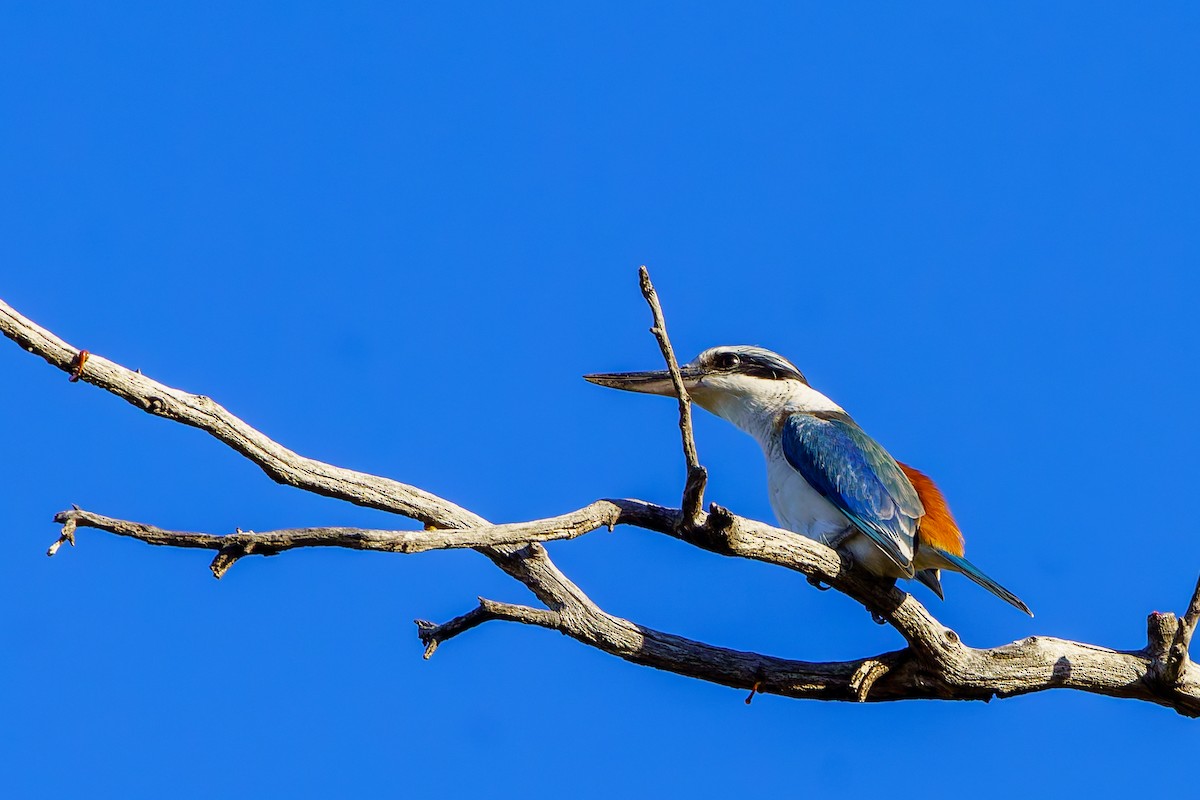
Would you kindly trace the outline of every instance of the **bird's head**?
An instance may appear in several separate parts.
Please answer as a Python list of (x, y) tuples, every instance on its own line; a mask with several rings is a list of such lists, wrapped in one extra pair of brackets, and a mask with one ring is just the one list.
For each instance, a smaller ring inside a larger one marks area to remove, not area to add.
[[(715, 414), (730, 419), (748, 405), (765, 405), (768, 400), (794, 394), (797, 387), (808, 387), (807, 381), (798, 368), (784, 357), (760, 347), (744, 345), (727, 345), (709, 348), (680, 368), (685, 388), (697, 404)], [(638, 372), (593, 374), (583, 376), (588, 381), (601, 386), (635, 392), (674, 397), (675, 392), (669, 372), (664, 370)]]

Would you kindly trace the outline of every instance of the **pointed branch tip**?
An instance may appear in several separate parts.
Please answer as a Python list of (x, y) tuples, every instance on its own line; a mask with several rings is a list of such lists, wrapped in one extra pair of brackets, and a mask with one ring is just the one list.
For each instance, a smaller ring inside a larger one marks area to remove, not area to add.
[[(69, 512), (61, 512), (55, 515), (55, 521), (62, 523), (62, 530), (57, 540), (48, 549), (46, 555), (52, 558), (58, 551), (64, 542), (69, 544), (75, 547), (75, 533), (77, 526), (77, 519)], [(77, 505), (72, 507), (79, 512)]]

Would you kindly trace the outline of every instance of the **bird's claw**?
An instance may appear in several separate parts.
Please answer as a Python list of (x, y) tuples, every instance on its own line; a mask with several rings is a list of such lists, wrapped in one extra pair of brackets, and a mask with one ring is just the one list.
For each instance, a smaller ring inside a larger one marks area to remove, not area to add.
[(884, 625), (888, 623), (885, 617), (877, 612), (871, 611), (870, 613), (873, 621), (879, 625)]
[(808, 583), (819, 591), (827, 591), (833, 587), (824, 583), (819, 579), (811, 576), (806, 579)]

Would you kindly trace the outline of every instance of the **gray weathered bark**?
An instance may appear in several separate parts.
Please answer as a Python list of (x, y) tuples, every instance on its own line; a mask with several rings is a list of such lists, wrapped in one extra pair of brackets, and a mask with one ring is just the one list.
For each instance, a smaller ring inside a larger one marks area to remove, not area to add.
[[(756, 692), (825, 700), (879, 701), (922, 698), (986, 700), (1059, 688), (1151, 701), (1192, 717), (1200, 716), (1200, 670), (1189, 656), (1190, 642), (1200, 616), (1200, 581), (1184, 617), (1156, 613), (1149, 616), (1147, 647), (1131, 653), (1042, 636), (988, 649), (967, 648), (956, 633), (942, 625), (913, 596), (858, 572), (833, 549), (774, 527), (735, 516), (715, 505), (702, 511), (706, 474), (697, 457), (690, 422), (690, 409), (653, 286), (643, 268), (642, 290), (653, 311), (654, 332), (680, 395), (680, 424), (688, 470), (681, 510), (633, 500), (599, 500), (575, 512), (532, 522), (496, 525), (436, 495), (396, 481), (308, 459), (280, 445), (206, 397), (171, 388), (109, 360), (73, 347), (0, 302), (0, 333), (73, 377), (111, 392), (144, 411), (204, 430), (259, 466), (271, 479), (308, 491), (412, 518), (426, 525), (424, 531), (310, 528), (218, 535), (167, 530), (75, 509), (56, 515), (63, 531), (48, 553), (52, 556), (65, 541), (74, 544), (78, 527), (94, 528), (157, 545), (214, 550), (211, 570), (219, 579), (240, 557), (274, 555), (293, 548), (326, 546), (399, 553), (473, 547), (531, 590), (544, 609), (479, 600), (478, 607), (444, 624), (416, 621), (427, 659), (440, 644), (486, 621), (503, 620), (549, 628), (631, 662)], [(572, 538), (615, 525), (631, 525), (662, 533), (722, 555), (754, 559), (803, 573), (814, 585), (826, 584), (848, 595), (897, 630), (907, 642), (905, 649), (843, 662), (812, 663), (723, 648), (647, 628), (604, 612), (554, 565), (540, 542)]]

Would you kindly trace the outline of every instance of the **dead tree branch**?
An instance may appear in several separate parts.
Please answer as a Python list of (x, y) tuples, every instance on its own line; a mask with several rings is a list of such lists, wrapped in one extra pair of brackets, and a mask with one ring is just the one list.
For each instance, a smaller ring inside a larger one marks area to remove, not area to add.
[(264, 532), (242, 531), (222, 535), (167, 530), (146, 524), (116, 519), (76, 508), (58, 513), (53, 520), (64, 525), (63, 533), (48, 554), (53, 555), (62, 541), (72, 540), (78, 527), (94, 528), (154, 545), (219, 551), (210, 568), (220, 579), (236, 560), (249, 555), (273, 556), (288, 550), (307, 547), (330, 547), (410, 554), (445, 549), (524, 546), (529, 543), (573, 538), (605, 525), (612, 527), (619, 516), (619, 509), (609, 503), (599, 501), (568, 515), (532, 522), (459, 529), (428, 529), (423, 531), (383, 530), (336, 527), (285, 529)]
[(563, 631), (564, 623), (560, 614), (551, 611), (489, 600), (481, 597), (478, 607), (445, 623), (437, 624), (421, 619), (413, 620), (417, 626), (419, 638), (425, 645), (424, 658), (428, 660), (440, 644), (485, 622), (495, 620), (505, 620)]
[(691, 412), (691, 403), (675, 353), (669, 339), (660, 302), (649, 276), (648, 269), (644, 265), (638, 269), (641, 291), (651, 309), (654, 324), (649, 331), (655, 336), (667, 366), (679, 404), (679, 423), (687, 471), (681, 506), (685, 521), (693, 527), (701, 524), (703, 511), (703, 496), (707, 481), (707, 471), (700, 463), (694, 437)]
[[(171, 531), (74, 509), (55, 516), (64, 527), (50, 554), (64, 541), (74, 544), (78, 527), (90, 527), (157, 545), (215, 550), (212, 570), (218, 578), (237, 560), (248, 555), (270, 555), (300, 547), (330, 546), (401, 553), (451, 548), (475, 548), (528, 588), (548, 608), (540, 609), (480, 599), (476, 609), (441, 625), (417, 621), (427, 658), (441, 643), (485, 622), (500, 620), (549, 628), (628, 661), (741, 689), (799, 698), (870, 701), (924, 698), (982, 700), (1061, 688), (1155, 702), (1189, 716), (1200, 716), (1200, 678), (1187, 653), (1200, 613), (1200, 583), (1185, 616), (1151, 615), (1146, 649), (1129, 653), (1054, 638), (1034, 637), (995, 648), (973, 650), (935, 619), (914, 597), (853, 570), (833, 549), (768, 525), (738, 517), (714, 504), (707, 515), (701, 508), (705, 475), (696, 455), (688, 401), (651, 282), (643, 269), (642, 286), (655, 318), (654, 332), (679, 393), (681, 433), (688, 465), (688, 478), (682, 510), (631, 500), (601, 500), (569, 514), (525, 523), (494, 525), (445, 499), (403, 483), (305, 458), (278, 444), (208, 398), (171, 388), (107, 359), (69, 345), (0, 302), (0, 332), (75, 379), (101, 388), (152, 414), (202, 429), (255, 463), (274, 480), (315, 493), (402, 515), (423, 522), (425, 531), (387, 531), (346, 528), (311, 528), (219, 535)], [(725, 555), (754, 559), (796, 571), (847, 594), (894, 627), (909, 645), (903, 650), (842, 662), (806, 662), (723, 648), (647, 628), (602, 611), (551, 562), (541, 542), (571, 538), (620, 524), (656, 531)]]
[[(1185, 615), (1177, 623), (1177, 629), (1172, 637), (1163, 678), (1166, 683), (1174, 685), (1182, 681), (1188, 668), (1194, 666), (1189, 658), (1190, 645), (1198, 622), (1200, 622), (1200, 578), (1198, 580)], [(1173, 615), (1162, 615), (1167, 618)]]

